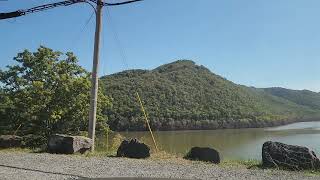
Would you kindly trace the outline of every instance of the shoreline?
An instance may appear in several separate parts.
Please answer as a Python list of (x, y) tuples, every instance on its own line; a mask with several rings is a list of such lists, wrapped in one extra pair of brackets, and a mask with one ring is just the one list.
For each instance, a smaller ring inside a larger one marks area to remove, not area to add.
[[(223, 126), (220, 128), (186, 128), (174, 129), (176, 128), (170, 129), (153, 129), (154, 132), (171, 131), (187, 131), (206, 130), (215, 130), (234, 129), (248, 129), (261, 128), (265, 128), (281, 126), (297, 123), (304, 122), (316, 122), (320, 121), (320, 117), (313, 117), (311, 118), (303, 118), (278, 120), (272, 120), (274, 121), (266, 120), (261, 121), (257, 120), (255, 122), (257, 123), (253, 124), (245, 124), (233, 123), (225, 124), (226, 126), (221, 125)], [(142, 130), (132, 130), (118, 131), (110, 129), (114, 132), (122, 133), (123, 132), (144, 132), (149, 131), (148, 129)]]

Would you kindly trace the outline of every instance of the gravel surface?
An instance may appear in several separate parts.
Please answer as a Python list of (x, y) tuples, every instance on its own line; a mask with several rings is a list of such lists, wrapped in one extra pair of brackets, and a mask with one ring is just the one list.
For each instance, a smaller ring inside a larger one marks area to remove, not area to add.
[(243, 167), (224, 167), (207, 163), (195, 162), (171, 159), (169, 160), (156, 160), (152, 159), (146, 160), (129, 159), (125, 158), (99, 157), (91, 157), (64, 155), (55, 155), (44, 153), (16, 153), (0, 152), (0, 179), (30, 179), (34, 180), (41, 179), (73, 179), (96, 178), (129, 177), (144, 177), (167, 178), (200, 179), (225, 179), (239, 180), (264, 179), (279, 179), (288, 180), (293, 179), (297, 180), (308, 179), (320, 179), (320, 176), (308, 176), (303, 173), (271, 170), (260, 170), (247, 169)]

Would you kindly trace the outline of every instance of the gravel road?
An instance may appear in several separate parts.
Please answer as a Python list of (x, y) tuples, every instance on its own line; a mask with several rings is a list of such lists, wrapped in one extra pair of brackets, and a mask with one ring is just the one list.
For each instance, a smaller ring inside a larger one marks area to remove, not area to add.
[(64, 155), (55, 155), (44, 153), (16, 153), (0, 152), (0, 179), (30, 179), (34, 180), (41, 179), (75, 179), (98, 178), (131, 177), (146, 177), (165, 178), (200, 179), (221, 179), (226, 180), (230, 179), (235, 180), (272, 179), (281, 180), (279, 179), (288, 180), (293, 179), (297, 180), (306, 179), (320, 179), (320, 176), (308, 176), (302, 173), (270, 170), (257, 170), (235, 167), (224, 167), (206, 163), (177, 160), (173, 159), (167, 160), (156, 160), (152, 159), (148, 160), (140, 160), (123, 158), (101, 157), (91, 157)]

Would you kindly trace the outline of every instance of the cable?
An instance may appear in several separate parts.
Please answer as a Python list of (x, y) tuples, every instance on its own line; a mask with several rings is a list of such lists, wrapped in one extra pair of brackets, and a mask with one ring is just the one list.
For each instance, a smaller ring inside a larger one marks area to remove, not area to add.
[(0, 13), (0, 20), (2, 19), (6, 19), (13, 18), (25, 15), (31, 13), (42, 11), (49, 9), (51, 9), (60, 6), (68, 6), (73, 4), (78, 3), (86, 2), (86, 0), (68, 0), (66, 1), (62, 1), (54, 3), (48, 4), (43, 5), (34, 7), (29, 9), (13, 11), (13, 12), (4, 13)]
[(87, 28), (88, 24), (90, 23), (92, 19), (95, 14), (95, 12), (93, 11), (89, 18), (86, 20), (85, 24), (84, 24), (79, 32), (75, 37), (77, 39), (72, 40), (73, 43), (71, 43), (72, 47), (76, 46), (81, 39), (82, 36), (81, 36)]
[[(131, 0), (127, 1), (115, 3), (112, 3), (102, 2), (102, 5), (105, 6), (115, 6), (128, 4), (140, 1), (144, 1), (142, 0)], [(89, 1), (93, 2), (97, 4), (98, 2), (98, 0), (91, 0)]]
[(116, 26), (113, 24), (113, 20), (110, 13), (108, 8), (106, 8), (106, 12), (107, 18), (109, 18), (110, 29), (113, 34), (114, 41), (115, 41), (118, 47), (122, 62), (125, 66), (126, 70), (130, 69), (129, 68), (127, 61), (127, 58), (125, 50), (123, 47), (119, 38), (119, 36), (117, 32)]
[[(112, 18), (108, 9), (107, 7), (107, 18), (109, 18), (109, 22), (110, 26), (109, 26), (114, 36), (113, 36), (119, 49), (120, 55), (121, 53), (121, 58), (120, 58), (125, 66), (126, 66), (127, 71), (129, 68), (127, 61), (126, 51), (125, 50), (122, 46), (115, 26), (113, 25)], [(134, 88), (136, 92), (136, 96), (144, 116), (147, 126), (153, 141), (156, 151), (159, 151), (158, 147), (156, 142), (150, 125), (148, 116), (145, 109), (144, 105), (138, 92), (138, 88), (136, 87), (136, 83), (133, 79), (132, 81), (133, 85), (133, 90)]]
[[(2, 19), (6, 19), (13, 18), (25, 15), (31, 13), (43, 11), (49, 9), (50, 9), (61, 6), (67, 6), (72, 5), (78, 3), (87, 3), (91, 5), (93, 7), (92, 3), (89, 2), (92, 2), (98, 4), (99, 1), (97, 0), (67, 0), (65, 1), (61, 1), (59, 2), (42, 5), (27, 9), (19, 10), (11, 12), (5, 13), (0, 13), (0, 20)], [(141, 0), (128, 0), (130, 1), (126, 1), (117, 3), (110, 3), (102, 2), (101, 6), (114, 6), (123, 5), (140, 1), (143, 1)]]

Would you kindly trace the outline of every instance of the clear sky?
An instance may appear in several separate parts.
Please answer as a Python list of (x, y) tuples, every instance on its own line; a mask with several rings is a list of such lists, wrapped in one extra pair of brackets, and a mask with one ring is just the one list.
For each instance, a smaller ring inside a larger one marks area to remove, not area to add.
[[(125, 6), (108, 8), (110, 16), (106, 16), (106, 8), (104, 9), (101, 57), (100, 75), (113, 73), (127, 69), (122, 60), (121, 51), (125, 54), (129, 68), (151, 69), (163, 64), (179, 59), (190, 59), (209, 68), (213, 72), (239, 84), (260, 87), (271, 87), (278, 86), (295, 89), (307, 89), (320, 92), (320, 0), (145, 0), (145, 1)], [(81, 65), (90, 71), (92, 64), (94, 25), (95, 21), (93, 17), (86, 26), (86, 23), (92, 14), (91, 6), (84, 4), (62, 7), (9, 20), (0, 21), (0, 68), (13, 63), (12, 58), (20, 51), (24, 49), (36, 50), (41, 44), (59, 51), (73, 51), (78, 57)], [(8, 1), (0, 1), (0, 12), (26, 8), (60, 0), (10, 0)]]

